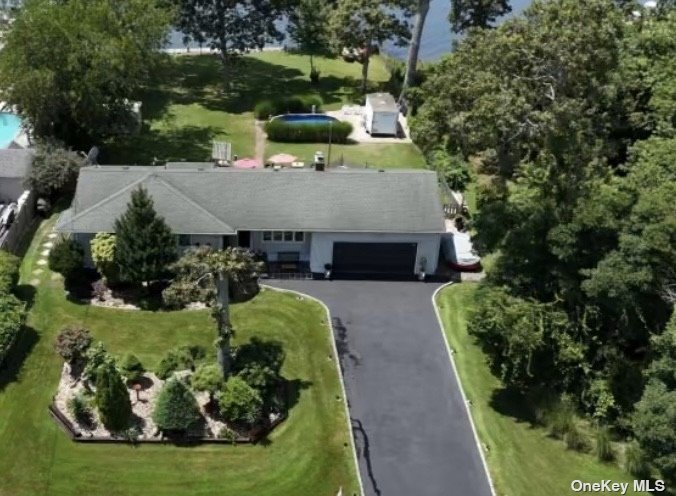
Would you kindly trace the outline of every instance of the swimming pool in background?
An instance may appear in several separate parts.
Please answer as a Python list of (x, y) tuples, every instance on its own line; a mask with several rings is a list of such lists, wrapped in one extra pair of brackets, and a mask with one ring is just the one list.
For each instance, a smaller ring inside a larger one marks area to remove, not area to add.
[(302, 124), (323, 124), (331, 122), (338, 122), (338, 119), (324, 114), (287, 114), (281, 115), (272, 118), (272, 120), (278, 120), (289, 123)]
[(7, 112), (0, 112), (0, 149), (7, 148), (10, 144), (18, 135), (21, 127), (22, 121), (20, 117), (15, 114)]

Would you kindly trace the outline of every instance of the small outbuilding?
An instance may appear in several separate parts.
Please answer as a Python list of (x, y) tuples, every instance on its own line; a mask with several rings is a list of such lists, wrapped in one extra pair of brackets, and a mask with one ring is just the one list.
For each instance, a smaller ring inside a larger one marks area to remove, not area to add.
[(366, 96), (364, 116), (364, 125), (367, 132), (372, 135), (385, 135), (396, 136), (398, 133), (398, 127), (399, 109), (392, 95), (388, 93), (373, 93)]

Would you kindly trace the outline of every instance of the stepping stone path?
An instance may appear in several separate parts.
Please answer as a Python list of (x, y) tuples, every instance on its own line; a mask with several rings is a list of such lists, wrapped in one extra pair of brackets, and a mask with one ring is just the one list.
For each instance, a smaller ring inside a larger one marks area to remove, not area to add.
[(43, 257), (47, 257), (49, 255), (50, 251), (49, 249), (44, 249), (46, 250), (43, 250), (41, 254)]
[(33, 286), (38, 286), (40, 284), (40, 280), (38, 279), (34, 279), (30, 281), (30, 285)]
[(38, 275), (40, 275), (43, 271), (43, 270), (39, 268), (35, 268), (37, 269), (34, 269), (32, 273), (37, 276)]
[(43, 244), (44, 249), (45, 248), (50, 249), (54, 246), (54, 243), (50, 241), (48, 241)]
[(37, 265), (41, 266), (45, 266), (47, 264), (47, 260), (42, 258), (37, 261)]
[(57, 233), (53, 232), (51, 233), (47, 236), (49, 239), (53, 239), (57, 237)]

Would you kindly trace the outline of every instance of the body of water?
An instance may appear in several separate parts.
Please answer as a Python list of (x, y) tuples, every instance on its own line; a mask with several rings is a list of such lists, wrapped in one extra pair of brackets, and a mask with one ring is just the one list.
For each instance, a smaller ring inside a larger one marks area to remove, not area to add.
[[(421, 47), (420, 56), (421, 60), (435, 60), (451, 50), (453, 40), (457, 39), (457, 35), (451, 33), (450, 25), (448, 18), (452, 0), (432, 0), (426, 22)], [(407, 47), (398, 47), (388, 43), (383, 49), (386, 53), (396, 58), (404, 60), (407, 54)], [(180, 32), (173, 31), (170, 35), (168, 48), (184, 48), (183, 36)], [(521, 12), (530, 4), (532, 0), (511, 0), (512, 11), (511, 15), (515, 15)], [(280, 23), (280, 29), (283, 29), (284, 23)], [(191, 44), (192, 49), (198, 45)]]

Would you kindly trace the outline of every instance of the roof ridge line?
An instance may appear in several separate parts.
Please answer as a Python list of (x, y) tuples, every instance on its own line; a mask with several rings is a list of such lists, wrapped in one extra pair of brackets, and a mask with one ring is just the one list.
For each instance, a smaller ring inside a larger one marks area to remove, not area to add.
[(182, 197), (187, 201), (210, 216), (232, 232), (236, 232), (236, 230), (213, 213), (197, 202), (191, 198), (184, 192), (180, 189), (172, 184), (168, 182), (163, 178), (154, 174), (151, 174), (156, 176), (159, 181)]
[(129, 184), (116, 192), (94, 204), (71, 218), (69, 222), (73, 222), (82, 216), (107, 203), (118, 197), (131, 188), (138, 185), (153, 174), (149, 172), (139, 179)]

